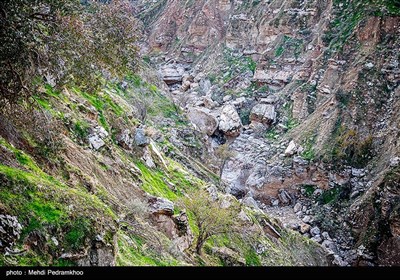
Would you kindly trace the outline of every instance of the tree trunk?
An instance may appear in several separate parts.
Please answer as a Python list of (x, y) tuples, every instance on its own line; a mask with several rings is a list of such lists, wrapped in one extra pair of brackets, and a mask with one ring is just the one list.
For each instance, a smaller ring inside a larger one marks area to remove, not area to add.
[(196, 253), (200, 255), (201, 255), (201, 251), (203, 246), (205, 242), (205, 239), (201, 236), (199, 234), (198, 240), (197, 238), (196, 249)]

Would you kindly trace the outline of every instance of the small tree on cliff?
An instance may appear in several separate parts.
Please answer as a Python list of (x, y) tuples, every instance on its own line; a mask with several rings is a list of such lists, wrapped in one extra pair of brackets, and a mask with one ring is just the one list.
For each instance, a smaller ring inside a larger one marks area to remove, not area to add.
[(194, 215), (199, 232), (197, 237), (195, 250), (197, 254), (201, 254), (202, 249), (205, 243), (210, 237), (230, 232), (232, 229), (236, 215), (236, 211), (232, 208), (221, 208), (218, 200), (214, 201), (205, 190), (199, 190), (191, 194), (191, 196), (182, 198), (178, 203), (179, 204)]

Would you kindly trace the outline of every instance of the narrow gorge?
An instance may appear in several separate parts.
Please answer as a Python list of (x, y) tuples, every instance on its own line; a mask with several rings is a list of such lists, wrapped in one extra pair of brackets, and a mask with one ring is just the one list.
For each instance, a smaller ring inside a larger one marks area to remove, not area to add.
[[(71, 80), (59, 78), (69, 71), (68, 64), (58, 60), (55, 64), (64, 67), (59, 72), (40, 66), (39, 79), (34, 78), (35, 92), (26, 99), (13, 102), (6, 96), (9, 76), (2, 74), (0, 122), (0, 265), (5, 266), (349, 266), (400, 266), (400, 0), (248, 0), (152, 0), (100, 2), (99, 22), (92, 20), (80, 25), (71, 16), (64, 20), (63, 30), (84, 30), (89, 24), (115, 32), (113, 24), (125, 25), (132, 16), (135, 26), (135, 70), (112, 71), (127, 61), (123, 59), (115, 60), (129, 47), (117, 45), (120, 39), (101, 41), (115, 45), (100, 47), (102, 32), (90, 31), (92, 42), (79, 38), (74, 48), (82, 43), (84, 51), (94, 41), (93, 56), (70, 55), (82, 70), (68, 76)], [(109, 21), (118, 11), (101, 7), (115, 5), (130, 10)], [(0, 5), (2, 23), (7, 23), (7, 8)], [(13, 60), (3, 55), (1, 65), (12, 65)], [(18, 75), (18, 68), (10, 67), (11, 77)], [(104, 59), (98, 64), (92, 62), (97, 54)], [(100, 84), (94, 91), (91, 86), (92, 79)], [(85, 77), (84, 70), (89, 70), (91, 79)], [(45, 51), (54, 46), (46, 42)], [(79, 5), (91, 5), (81, 0)]]

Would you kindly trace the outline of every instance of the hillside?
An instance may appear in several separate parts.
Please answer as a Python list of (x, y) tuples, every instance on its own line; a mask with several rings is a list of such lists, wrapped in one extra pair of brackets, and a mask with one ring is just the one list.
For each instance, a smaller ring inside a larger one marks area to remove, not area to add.
[[(183, 1), (138, 1), (116, 1), (125, 5), (115, 21), (111, 14), (100, 14), (91, 28), (91, 18), (82, 32), (87, 36), (98, 34), (99, 41), (86, 41), (65, 29), (59, 31), (79, 54), (78, 63), (59, 69), (50, 63), (46, 71), (37, 71), (44, 79), (35, 79), (34, 93), (17, 102), (5, 95), (12, 78), (2, 73), (0, 128), (0, 265), (5, 266), (68, 266), (72, 265), (121, 266), (382, 266), (400, 265), (400, 129), (399, 125), (400, 93), (400, 2), (395, 0), (344, 1), (290, 0), (239, 1), (213, 0)], [(120, 45), (126, 33), (105, 33), (104, 39), (100, 29), (113, 30), (115, 22), (125, 23), (132, 18), (134, 22), (132, 44)], [(77, 55), (67, 49), (59, 55), (75, 61)], [(58, 76), (71, 70), (71, 78), (58, 80)], [(11, 75), (20, 68), (11, 68)]]

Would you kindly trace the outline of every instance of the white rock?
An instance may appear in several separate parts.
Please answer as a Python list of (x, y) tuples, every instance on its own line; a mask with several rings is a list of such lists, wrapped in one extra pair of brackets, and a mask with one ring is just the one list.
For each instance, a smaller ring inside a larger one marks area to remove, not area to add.
[(247, 197), (243, 199), (242, 202), (245, 205), (255, 209), (259, 209), (259, 208), (256, 201), (255, 202), (254, 198), (250, 197)]
[(59, 244), (58, 239), (57, 241), (56, 237), (52, 236), (54, 237), (51, 237), (51, 239), (55, 246), (58, 246)]
[(219, 125), (219, 129), (227, 135), (230, 136), (238, 136), (240, 133), (242, 128), (242, 124), (239, 116), (234, 106), (232, 105), (226, 105), (222, 108), (221, 112)]
[(322, 88), (322, 90), (321, 91), (326, 94), (330, 94), (331, 92), (332, 91), (328, 88)]
[(374, 66), (374, 64), (370, 62), (369, 62), (365, 64), (365, 67), (369, 68), (367, 69), (372, 69)]
[(316, 242), (319, 243), (323, 242), (322, 241), (322, 237), (321, 239), (320, 235), (317, 235), (313, 237), (310, 239)]
[(99, 135), (96, 134), (89, 137), (89, 143), (91, 148), (95, 150), (98, 150), (105, 145), (105, 142), (101, 139)]
[(223, 97), (223, 102), (227, 102), (231, 100), (232, 100), (232, 96), (231, 95), (227, 95)]
[(284, 154), (286, 155), (284, 156), (290, 156), (294, 155), (297, 151), (297, 147), (298, 147), (296, 143), (292, 140), (292, 142), (291, 140), (288, 146), (285, 150)]
[(390, 161), (390, 165), (391, 167), (395, 167), (399, 165), (400, 163), (400, 157), (393, 157), (395, 158), (391, 158)]
[(328, 232), (324, 232), (323, 231), (322, 236), (325, 240), (331, 240), (331, 239)]
[(98, 128), (97, 126), (98, 133), (101, 138), (105, 138), (108, 137), (109, 133), (106, 131), (104, 127), (100, 126)]
[(311, 228), (310, 232), (312, 236), (319, 236), (320, 234), (320, 229), (318, 227), (315, 227)]
[(302, 208), (302, 206), (299, 202), (297, 203), (296, 203), (294, 207), (294, 211), (295, 213), (299, 212)]
[(156, 168), (156, 165), (153, 160), (150, 153), (149, 149), (146, 147), (143, 154), (142, 159), (147, 167), (152, 168)]

